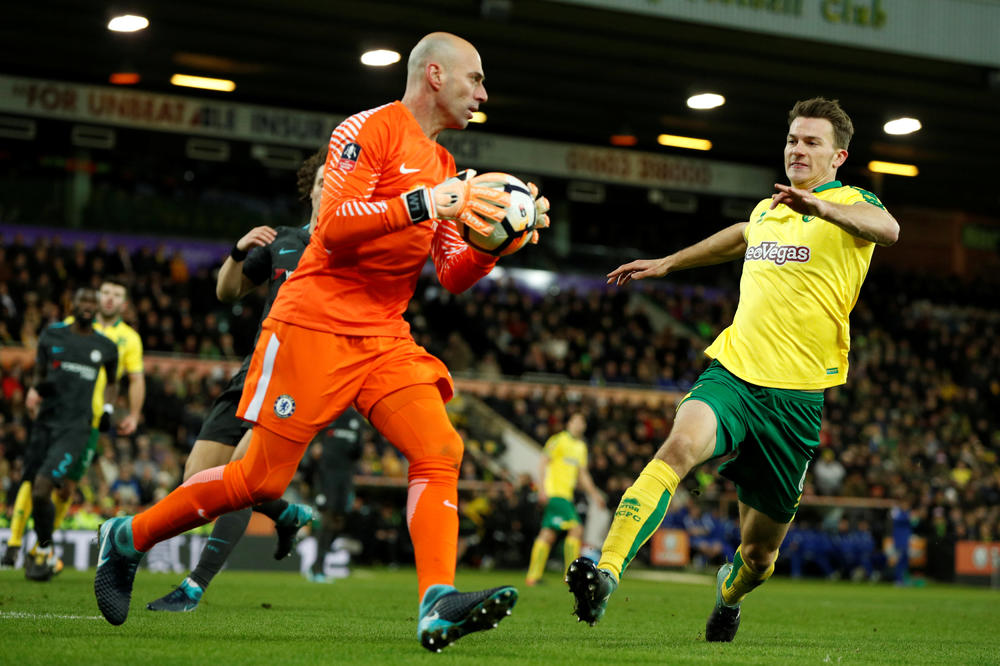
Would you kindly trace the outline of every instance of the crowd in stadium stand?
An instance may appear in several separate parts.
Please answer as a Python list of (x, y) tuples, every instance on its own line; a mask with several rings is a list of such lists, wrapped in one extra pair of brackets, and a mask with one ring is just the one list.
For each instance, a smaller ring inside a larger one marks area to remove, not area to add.
[[(804, 494), (897, 500), (900, 514), (891, 521), (885, 510), (802, 511), (784, 547), (781, 565), (791, 574), (876, 576), (886, 566), (879, 541), (906, 525), (928, 540), (928, 551), (944, 559), (955, 539), (994, 541), (1000, 537), (1000, 312), (980, 306), (990, 287), (877, 272), (870, 276), (852, 318), (853, 345), (849, 383), (827, 391), (820, 453), (809, 474)], [(587, 415), (592, 475), (612, 507), (669, 432), (672, 418), (670, 405), (640, 406), (591, 397), (573, 386), (641, 385), (675, 392), (687, 389), (704, 366), (701, 350), (733, 317), (735, 289), (682, 287), (624, 290), (584, 287), (535, 293), (503, 280), (456, 297), (423, 280), (407, 314), (417, 341), (442, 358), (456, 376), (527, 378), (550, 382), (554, 389), (511, 398), (500, 389), (485, 400), (493, 409), (538, 442), (559, 431), (571, 409)], [(216, 301), (213, 271), (150, 247), (131, 253), (103, 244), (90, 248), (45, 241), (29, 246), (6, 237), (0, 245), (0, 344), (34, 346), (41, 327), (64, 317), (74, 287), (98, 286), (103, 275), (127, 275), (132, 303), (127, 320), (140, 332), (147, 352), (183, 353), (206, 359), (237, 359), (251, 350), (262, 301), (256, 294), (234, 307)], [(82, 528), (115, 511), (132, 512), (167, 493), (180, 480), (184, 460), (209, 406), (229, 379), (221, 366), (209, 374), (178, 370), (148, 372), (144, 423), (137, 436), (115, 439), (103, 449), (80, 493), (85, 504), (72, 517)], [(462, 540), (467, 563), (522, 566), (539, 525), (531, 479), (505, 479), (472, 455), (461, 472), (464, 479), (506, 480), (483, 493), (463, 495)], [(689, 476), (666, 521), (692, 533), (695, 562), (711, 564), (731, 555), (737, 538), (731, 516), (719, 508), (733, 488), (707, 464)], [(350, 525), (372, 561), (394, 562), (409, 558), (409, 545), (397, 498), (361, 489)], [(29, 432), (23, 405), (25, 370), (16, 364), (2, 373), (0, 489), (9, 504)], [(405, 479), (405, 463), (385, 441), (370, 432), (358, 473)], [(482, 436), (470, 427), (466, 441), (479, 448)], [(653, 326), (653, 309), (674, 324)], [(299, 483), (290, 492), (309, 493)], [(642, 292), (641, 304), (629, 296)]]

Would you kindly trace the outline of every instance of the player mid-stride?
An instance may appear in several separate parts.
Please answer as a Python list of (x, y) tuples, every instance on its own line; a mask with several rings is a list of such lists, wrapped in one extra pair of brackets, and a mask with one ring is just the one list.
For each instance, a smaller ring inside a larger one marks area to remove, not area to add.
[(621, 500), (597, 565), (583, 557), (571, 564), (567, 577), (579, 620), (592, 624), (600, 619), (629, 562), (658, 527), (681, 478), (706, 459), (736, 453), (719, 471), (738, 486), (741, 542), (732, 562), (722, 566), (717, 575), (715, 604), (706, 626), (706, 641), (732, 641), (740, 624), (740, 606), (745, 595), (771, 577), (779, 548), (798, 507), (807, 468), (818, 447), (824, 389), (845, 383), (848, 367), (849, 321), (876, 244), (891, 245), (898, 239), (899, 225), (872, 193), (836, 181), (836, 171), (845, 162), (854, 124), (836, 101), (816, 98), (798, 102), (790, 112), (784, 154), (786, 174), (792, 186), (776, 184), (777, 193), (757, 204), (748, 222), (735, 224), (690, 247), (661, 259), (633, 261), (610, 272), (607, 280), (622, 285), (632, 280), (664, 276), (674, 271), (743, 258), (739, 304), (732, 323), (705, 352), (713, 360), (679, 404), (672, 430), (665, 442)]
[[(445, 32), (426, 35), (411, 51), (404, 99), (355, 114), (334, 129), (325, 166), (319, 222), (295, 271), (279, 291), (256, 345), (237, 414), (254, 425), (247, 453), (242, 459), (199, 472), (154, 506), (134, 517), (112, 519), (101, 526), (95, 589), (99, 610), (111, 624), (122, 624), (127, 617), (135, 571), (145, 551), (161, 541), (225, 513), (282, 495), (314, 435), (352, 405), (409, 460), (406, 517), (414, 548), (419, 598), (417, 636), (422, 646), (435, 652), (471, 632), (491, 628), (511, 611), (518, 594), (510, 585), (462, 594), (454, 586), (458, 534), (457, 483), (464, 445), (443, 406), (453, 396), (453, 383), (445, 365), (416, 343), (403, 316), (429, 254), (441, 284), (452, 293), (463, 292), (493, 269), (496, 258), (473, 249), (461, 239), (455, 219), (489, 230), (506, 216), (509, 200), (471, 178), (457, 178), (453, 156), (436, 141), (441, 130), (464, 128), (486, 97), (480, 56), (471, 43)], [(548, 201), (535, 199), (537, 226), (547, 226)]]

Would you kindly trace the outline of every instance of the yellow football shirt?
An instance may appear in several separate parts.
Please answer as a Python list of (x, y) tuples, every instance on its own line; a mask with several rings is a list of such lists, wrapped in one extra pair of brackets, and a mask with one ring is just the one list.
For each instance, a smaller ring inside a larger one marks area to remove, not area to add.
[[(113, 325), (103, 326), (95, 319), (93, 323), (93, 328), (115, 342), (119, 355), (116, 380), (120, 379), (126, 371), (130, 374), (143, 372), (144, 368), (143, 357), (143, 348), (139, 334), (122, 320), (118, 319)], [(104, 392), (107, 382), (106, 374), (101, 367), (95, 387), (92, 403), (94, 416), (92, 426), (97, 427), (104, 406)], [(71, 316), (65, 319), (64, 323), (71, 324), (76, 320)]]
[[(783, 204), (770, 211), (770, 197), (756, 205), (744, 233), (747, 245), (740, 286), (740, 299), (733, 321), (706, 350), (706, 354), (745, 381), (765, 387), (805, 390), (826, 388), (846, 382), (850, 344), (849, 315), (856, 302), (874, 250), (874, 243), (854, 236), (833, 224), (813, 216), (802, 216)], [(815, 189), (813, 193), (824, 200), (847, 205), (864, 202), (885, 208), (873, 193), (833, 181)]]
[(556, 497), (572, 500), (575, 487), (578, 480), (579, 470), (587, 466), (587, 450), (585, 442), (572, 436), (568, 431), (563, 431), (549, 438), (544, 447), (544, 453), (549, 459), (544, 482), (545, 493), (551, 498)]

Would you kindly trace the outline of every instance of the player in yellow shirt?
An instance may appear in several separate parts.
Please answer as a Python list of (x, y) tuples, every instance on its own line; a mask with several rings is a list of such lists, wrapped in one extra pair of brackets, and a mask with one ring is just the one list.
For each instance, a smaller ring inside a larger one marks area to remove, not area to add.
[(671, 434), (621, 500), (597, 565), (581, 557), (572, 564), (566, 577), (575, 598), (577, 618), (592, 624), (601, 618), (626, 566), (661, 522), (681, 477), (709, 458), (735, 453), (720, 469), (738, 488), (741, 541), (733, 560), (717, 572), (715, 605), (706, 625), (706, 641), (732, 641), (740, 624), (740, 605), (746, 594), (770, 577), (781, 544), (798, 507), (807, 467), (817, 451), (824, 389), (846, 382), (849, 341), (849, 314), (855, 304), (875, 245), (891, 245), (898, 239), (899, 225), (872, 193), (836, 181), (836, 172), (846, 159), (854, 124), (836, 101), (816, 98), (796, 103), (790, 113), (784, 153), (785, 171), (791, 185), (775, 184), (777, 192), (756, 206), (749, 221), (732, 225), (698, 243), (660, 259), (632, 261), (610, 272), (607, 281), (623, 285), (633, 280), (662, 277), (675, 271), (744, 258), (739, 304), (733, 322), (705, 352), (713, 361), (679, 404)]
[[(128, 396), (129, 412), (118, 424), (117, 432), (122, 435), (130, 435), (136, 430), (145, 396), (145, 386), (143, 362), (143, 348), (139, 334), (121, 319), (121, 315), (127, 302), (127, 290), (123, 283), (110, 278), (104, 280), (98, 293), (98, 308), (92, 327), (117, 345), (119, 359), (116, 382), (127, 373), (129, 379)], [(63, 485), (53, 492), (51, 498), (55, 506), (54, 528), (58, 529), (67, 512), (78, 482), (83, 477), (94, 458), (102, 420), (109, 423), (113, 407), (103, 401), (108, 379), (101, 368), (93, 392), (93, 422), (85, 452), (69, 471)], [(13, 566), (22, 544), (28, 517), (32, 515), (33, 508), (31, 479), (35, 470), (29, 470), (16, 495), (10, 535), (2, 562), (3, 566)], [(65, 319), (65, 324), (73, 324), (74, 316)]]
[(550, 552), (559, 532), (565, 532), (564, 547), (565, 568), (579, 556), (583, 529), (572, 499), (578, 482), (584, 491), (588, 493), (595, 504), (604, 507), (604, 499), (594, 484), (588, 470), (587, 446), (583, 438), (587, 424), (582, 412), (570, 415), (565, 430), (550, 437), (545, 445), (540, 469), (542, 482), (539, 493), (539, 504), (544, 507), (541, 529), (533, 545), (526, 582), (530, 586), (536, 585), (542, 577)]

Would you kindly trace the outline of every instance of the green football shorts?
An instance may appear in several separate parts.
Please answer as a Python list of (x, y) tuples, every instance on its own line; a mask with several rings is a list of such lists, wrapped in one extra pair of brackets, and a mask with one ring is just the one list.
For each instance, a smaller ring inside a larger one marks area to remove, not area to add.
[(736, 483), (739, 501), (782, 523), (790, 522), (796, 513), (801, 496), (807, 469), (818, 448), (824, 398), (823, 393), (762, 387), (742, 381), (714, 359), (679, 405), (688, 400), (696, 400), (706, 403), (715, 413), (717, 420), (717, 439), (713, 458), (736, 452), (735, 456), (721, 465), (720, 474)]
[(541, 526), (556, 531), (563, 531), (568, 530), (581, 522), (572, 502), (567, 499), (559, 497), (551, 497), (546, 505), (542, 520)]
[(86, 447), (77, 461), (66, 475), (68, 479), (77, 482), (81, 480), (92, 463), (95, 456), (99, 435), (99, 430), (92, 427), (87, 442)]

